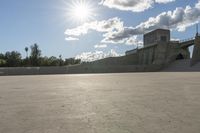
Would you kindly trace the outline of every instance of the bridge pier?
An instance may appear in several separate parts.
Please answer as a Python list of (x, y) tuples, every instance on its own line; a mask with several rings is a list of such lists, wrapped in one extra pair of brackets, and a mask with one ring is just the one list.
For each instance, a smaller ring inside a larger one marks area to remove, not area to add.
[(197, 34), (194, 41), (194, 46), (193, 53), (191, 61), (191, 64), (190, 65), (192, 66), (199, 62), (200, 62), (200, 36)]

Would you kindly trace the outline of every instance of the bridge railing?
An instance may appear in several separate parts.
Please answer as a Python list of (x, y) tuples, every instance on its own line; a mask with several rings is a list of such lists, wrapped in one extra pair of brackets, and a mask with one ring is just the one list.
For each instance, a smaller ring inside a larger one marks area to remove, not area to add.
[(181, 43), (182, 43), (194, 40), (196, 38), (193, 37), (191, 38), (185, 39), (178, 41)]

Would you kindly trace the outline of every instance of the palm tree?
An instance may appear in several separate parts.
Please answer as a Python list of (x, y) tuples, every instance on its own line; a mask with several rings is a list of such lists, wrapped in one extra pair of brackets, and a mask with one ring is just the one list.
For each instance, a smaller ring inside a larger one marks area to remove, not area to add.
[(26, 58), (28, 58), (28, 49), (29, 51), (28, 47), (25, 47), (26, 54)]

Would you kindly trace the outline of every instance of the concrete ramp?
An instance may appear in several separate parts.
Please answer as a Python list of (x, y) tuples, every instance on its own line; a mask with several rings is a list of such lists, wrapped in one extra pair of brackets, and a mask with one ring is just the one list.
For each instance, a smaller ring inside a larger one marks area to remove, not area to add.
[(199, 71), (200, 73), (200, 62), (196, 64), (193, 66), (190, 65), (191, 60), (189, 59), (185, 60), (178, 60), (172, 63), (161, 71), (170, 72), (188, 72), (186, 71), (190, 72), (192, 72)]
[(191, 46), (194, 45), (195, 41), (194, 38), (193, 38), (186, 40), (182, 41), (180, 45), (181, 45), (181, 48), (186, 48)]

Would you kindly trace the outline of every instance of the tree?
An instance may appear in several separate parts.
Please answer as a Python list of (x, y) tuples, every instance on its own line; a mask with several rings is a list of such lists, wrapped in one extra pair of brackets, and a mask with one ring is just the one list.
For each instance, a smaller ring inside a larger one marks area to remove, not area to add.
[(11, 51), (13, 52), (6, 52), (5, 54), (6, 66), (11, 67), (17, 67), (21, 65), (22, 58), (21, 60), (22, 57), (20, 53), (16, 51)]
[(59, 66), (60, 64), (60, 60), (57, 58), (53, 56), (52, 55), (49, 59), (50, 66)]
[(6, 60), (0, 58), (0, 67), (2, 67), (6, 66)]
[(65, 59), (65, 63), (63, 64), (67, 65), (71, 65), (80, 64), (81, 62), (81, 60), (79, 59), (71, 58), (67, 58), (69, 59)]
[(60, 64), (58, 65), (63, 66), (64, 65), (64, 61), (62, 59), (62, 55), (59, 55), (59, 60)]
[(31, 56), (30, 54), (31, 65), (36, 66), (42, 65), (40, 64), (41, 56), (41, 50), (40, 50), (38, 45), (36, 44), (35, 44), (31, 46)]
[(5, 59), (5, 55), (1, 53), (0, 54), (0, 59)]
[(28, 52), (29, 48), (27, 47), (25, 47), (26, 57), (28, 60)]
[(59, 55), (59, 57), (52, 56), (50, 57), (46, 57), (48, 56), (42, 57), (41, 54), (42, 56), (41, 52), (42, 53), (37, 44), (33, 44), (35, 45), (31, 45), (30, 50), (31, 51), (29, 56), (28, 58), (28, 53), (29, 49), (30, 48), (26, 47), (24, 49), (26, 53), (26, 58), (22, 59), (22, 57), (20, 53), (16, 51), (7, 52), (4, 54), (0, 53), (0, 67), (13, 67), (36, 66), (56, 66), (71, 65), (80, 64), (81, 62), (81, 60), (79, 59), (71, 58), (65, 59), (65, 62), (62, 58), (62, 55)]
[[(60, 64), (60, 59), (57, 58), (53, 56), (49, 57), (50, 58), (46, 57), (42, 57), (41, 60), (41, 66), (59, 66)], [(62, 62), (63, 62), (63, 61), (62, 60)]]

